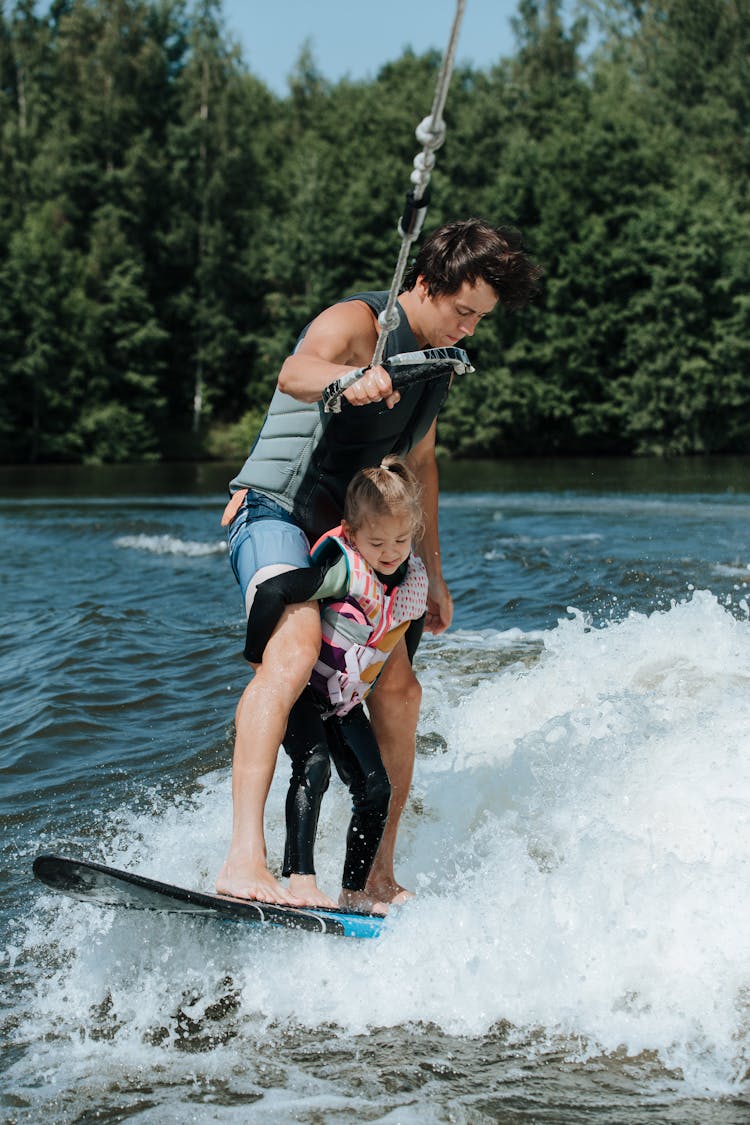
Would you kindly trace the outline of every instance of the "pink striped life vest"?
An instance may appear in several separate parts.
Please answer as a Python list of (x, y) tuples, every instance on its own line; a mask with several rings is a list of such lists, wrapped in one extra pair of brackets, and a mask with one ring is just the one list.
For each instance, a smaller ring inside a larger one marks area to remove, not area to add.
[(409, 556), (406, 574), (402, 582), (389, 593), (372, 568), (345, 540), (340, 525), (320, 538), (313, 548), (312, 556), (315, 561), (330, 543), (335, 543), (347, 560), (349, 586), (346, 596), (324, 604), (322, 610), (322, 642), (320, 655), (311, 677), (312, 687), (330, 701), (331, 708), (328, 714), (344, 715), (364, 699), (373, 686), (391, 652), (412, 621), (419, 619), (426, 610), (428, 580), (424, 564), (413, 554)]

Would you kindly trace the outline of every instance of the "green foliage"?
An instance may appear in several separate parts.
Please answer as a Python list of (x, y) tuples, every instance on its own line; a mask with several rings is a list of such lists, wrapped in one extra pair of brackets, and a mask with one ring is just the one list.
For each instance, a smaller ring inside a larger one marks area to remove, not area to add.
[(234, 424), (213, 426), (206, 436), (204, 446), (206, 455), (214, 459), (228, 461), (238, 461), (243, 460), (258, 434), (265, 417), (265, 411), (257, 410), (249, 410)]
[[(257, 433), (280, 366), (303, 326), (325, 305), (356, 289), (389, 287), (398, 250), (397, 224), (416, 151), (415, 126), (429, 112), (441, 56), (406, 52), (366, 82), (326, 82), (306, 45), (291, 73), (288, 96), (278, 99), (246, 68), (223, 31), (221, 0), (63, 0), (47, 5), (15, 0), (0, 8), (0, 461), (140, 461), (188, 448), (208, 456), (240, 458)], [(585, 61), (586, 23), (565, 21), (560, 0), (520, 0), (515, 21), (517, 51), (486, 71), (457, 67), (446, 106), (447, 139), (433, 175), (428, 227), (472, 213), (519, 226), (546, 273), (543, 296), (529, 309), (511, 316), (499, 308), (467, 345), (478, 371), (457, 380), (440, 422), (440, 446), (451, 455), (739, 452), (750, 444), (750, 0), (587, 0), (601, 41)]]
[(79, 430), (85, 451), (83, 461), (87, 464), (113, 463), (155, 459), (155, 455), (151, 451), (154, 445), (152, 432), (147, 422), (141, 414), (119, 403), (111, 402), (85, 408), (80, 419)]
[(82, 382), (77, 365), (79, 342), (85, 330), (85, 306), (81, 263), (71, 249), (71, 232), (61, 207), (50, 201), (27, 211), (22, 227), (10, 236), (5, 260), (0, 267), (0, 353), (3, 357), (0, 434), (9, 459), (20, 461), (35, 460), (76, 459), (81, 453), (74, 432), (76, 420), (84, 402)]

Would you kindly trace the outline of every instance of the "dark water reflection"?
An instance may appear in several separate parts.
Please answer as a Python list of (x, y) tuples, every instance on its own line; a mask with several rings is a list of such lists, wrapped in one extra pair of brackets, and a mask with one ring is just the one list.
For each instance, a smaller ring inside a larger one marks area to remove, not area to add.
[[(669, 492), (719, 493), (750, 492), (750, 456), (698, 457), (673, 460), (650, 458), (582, 458), (452, 462), (441, 458), (441, 488), (445, 491), (485, 491), (496, 492), (561, 491), (570, 490), (594, 493)], [(43, 496), (197, 495), (226, 492), (227, 482), (236, 474), (238, 463), (192, 463), (109, 465), (90, 467), (70, 465), (20, 466), (0, 466), (0, 497)]]

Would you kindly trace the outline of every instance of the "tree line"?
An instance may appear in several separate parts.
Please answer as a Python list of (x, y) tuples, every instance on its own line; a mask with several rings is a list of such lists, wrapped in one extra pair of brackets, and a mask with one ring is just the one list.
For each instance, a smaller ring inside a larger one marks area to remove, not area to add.
[[(219, 0), (54, 0), (41, 11), (34, 0), (12, 0), (0, 9), (0, 462), (115, 461), (241, 454), (257, 430), (281, 364), (302, 326), (326, 304), (360, 288), (389, 288), (399, 244), (396, 226), (417, 145), (413, 129), (429, 109), (441, 55), (406, 51), (369, 81), (325, 81), (305, 47), (280, 98), (250, 71), (226, 32)], [(679, 454), (750, 452), (750, 0), (586, 0), (586, 15), (564, 22), (560, 0), (520, 0), (514, 22), (516, 52), (485, 70), (463, 65), (455, 70), (446, 108), (447, 139), (434, 171), (427, 229), (470, 214), (517, 226), (546, 273), (540, 298), (520, 314), (495, 313), (468, 345), (477, 373), (459, 378), (441, 418), (438, 441), (446, 454), (463, 457), (564, 454)], [(585, 48), (594, 26), (597, 46)]]

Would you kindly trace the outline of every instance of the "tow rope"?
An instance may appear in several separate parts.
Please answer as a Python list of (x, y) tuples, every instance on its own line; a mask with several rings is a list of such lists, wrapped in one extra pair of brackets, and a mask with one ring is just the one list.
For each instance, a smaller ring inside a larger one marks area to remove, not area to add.
[(394, 389), (441, 375), (450, 370), (457, 374), (473, 371), (466, 352), (458, 348), (440, 348), (394, 356), (384, 363), (383, 356), (388, 334), (399, 325), (399, 313), (396, 306), (412, 245), (421, 232), (429, 202), (429, 181), (436, 162), (434, 154), (444, 142), (446, 133), (443, 113), (453, 70), (457, 43), (466, 0), (458, 0), (450, 36), (441, 64), (430, 114), (418, 124), (415, 135), (423, 147), (414, 159), (410, 178), (412, 185), (407, 194), (405, 208), (398, 225), (401, 245), (386, 305), (377, 318), (381, 329), (370, 365), (352, 370), (325, 388), (322, 398), (325, 412), (339, 413), (341, 409), (341, 399), (345, 390), (360, 378), (372, 367), (383, 366), (391, 376)]

